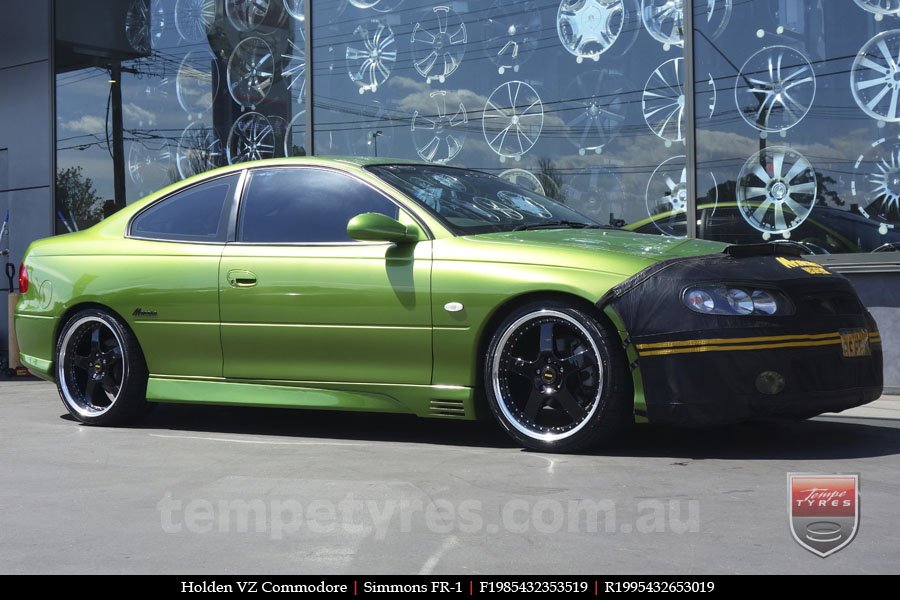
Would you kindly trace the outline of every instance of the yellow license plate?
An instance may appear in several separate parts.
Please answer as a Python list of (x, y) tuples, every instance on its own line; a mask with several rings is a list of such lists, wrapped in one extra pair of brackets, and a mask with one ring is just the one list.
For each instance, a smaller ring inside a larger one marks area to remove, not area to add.
[(854, 357), (871, 356), (868, 331), (864, 329), (853, 329), (851, 330), (844, 330), (840, 331), (842, 351), (843, 357)]

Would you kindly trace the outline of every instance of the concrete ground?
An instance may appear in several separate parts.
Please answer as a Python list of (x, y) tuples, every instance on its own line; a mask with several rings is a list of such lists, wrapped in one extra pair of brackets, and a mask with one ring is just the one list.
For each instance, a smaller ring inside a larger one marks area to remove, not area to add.
[[(896, 503), (900, 492), (900, 397), (887, 397), (866, 407), (805, 422), (750, 424), (685, 432), (638, 425), (630, 442), (606, 454), (550, 455), (521, 451), (491, 423), (444, 422), (399, 416), (175, 405), (161, 405), (141, 427), (126, 429), (85, 428), (67, 416), (52, 385), (35, 381), (0, 381), (0, 573), (468, 573), (900, 573), (900, 525)], [(789, 534), (786, 497), (786, 472), (860, 473), (862, 522), (854, 542), (825, 560), (802, 549)]]

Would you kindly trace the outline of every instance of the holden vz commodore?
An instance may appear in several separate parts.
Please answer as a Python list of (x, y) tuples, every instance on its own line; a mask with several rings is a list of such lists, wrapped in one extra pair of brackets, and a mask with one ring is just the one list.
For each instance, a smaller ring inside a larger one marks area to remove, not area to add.
[(617, 439), (635, 420), (699, 427), (766, 417), (805, 418), (874, 401), (882, 392), (882, 352), (878, 327), (846, 279), (781, 244), (738, 245), (640, 234), (605, 227), (562, 204), (484, 172), (420, 163), (366, 159), (294, 158), (239, 164), (189, 178), (130, 205), (89, 229), (33, 242), (21, 265), (15, 324), (23, 363), (35, 375), (56, 382), (62, 402), (76, 420), (95, 426), (133, 423), (158, 401), (401, 413), (433, 418), (469, 420), (491, 415), (519, 445), (542, 451), (573, 451)]

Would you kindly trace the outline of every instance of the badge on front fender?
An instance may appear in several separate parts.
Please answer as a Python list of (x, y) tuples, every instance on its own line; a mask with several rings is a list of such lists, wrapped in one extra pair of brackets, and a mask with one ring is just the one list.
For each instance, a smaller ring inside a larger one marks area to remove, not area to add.
[(859, 478), (858, 474), (846, 475), (825, 475), (788, 473), (788, 510), (791, 532), (794, 538), (801, 546), (823, 558), (835, 553), (849, 544), (857, 534), (859, 519)]

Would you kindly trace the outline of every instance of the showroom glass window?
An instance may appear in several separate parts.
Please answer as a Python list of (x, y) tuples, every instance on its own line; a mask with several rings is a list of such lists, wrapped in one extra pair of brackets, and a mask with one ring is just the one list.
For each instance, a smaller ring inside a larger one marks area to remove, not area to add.
[[(813, 0), (735, 0), (731, 2), (694, 2), (696, 84), (699, 95), (705, 86), (716, 91), (714, 103), (697, 102), (697, 137), (698, 236), (730, 242), (799, 242), (809, 253), (865, 253), (900, 240), (900, 21), (897, 3), (862, 0), (836, 2)], [(707, 19), (708, 4), (720, 5), (729, 22), (721, 35), (718, 18)]]
[(362, 213), (375, 212), (397, 219), (399, 207), (378, 191), (359, 180), (345, 174), (325, 169), (303, 167), (253, 170), (239, 213), (238, 241), (243, 243), (266, 244), (355, 243), (347, 234), (347, 225), (352, 218)]
[[(500, 0), (433, 2), (418, 0), (312, 2), (314, 149), (316, 154), (391, 156), (483, 169), (562, 201), (602, 223), (638, 224), (660, 211), (656, 195), (647, 196), (647, 184), (660, 164), (684, 163), (681, 15), (650, 11), (644, 23), (638, 0)], [(655, 232), (668, 232), (666, 224)]]
[(61, 233), (87, 227), (124, 205), (171, 183), (218, 166), (254, 159), (306, 154), (306, 0), (83, 0), (61, 1), (55, 3), (57, 36), (55, 45), (57, 166), (56, 229)]

